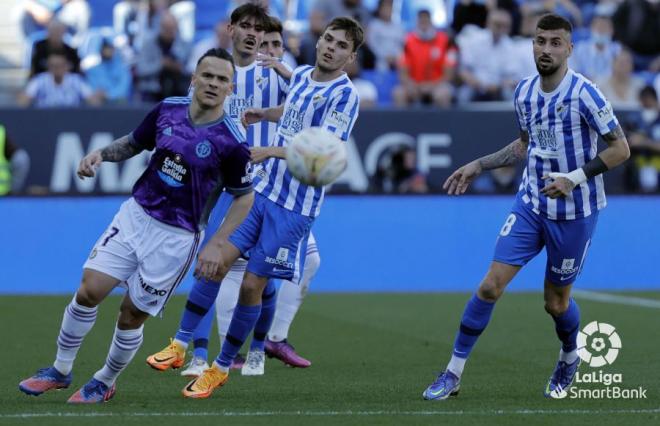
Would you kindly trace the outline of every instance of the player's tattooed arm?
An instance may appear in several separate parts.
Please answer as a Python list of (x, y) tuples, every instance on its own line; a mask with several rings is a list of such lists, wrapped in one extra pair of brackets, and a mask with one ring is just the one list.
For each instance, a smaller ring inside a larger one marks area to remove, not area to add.
[(130, 136), (126, 135), (118, 139), (101, 150), (100, 154), (103, 160), (109, 162), (120, 162), (136, 155), (143, 150), (130, 142)]
[(520, 137), (500, 150), (496, 152), (478, 159), (479, 164), (482, 170), (487, 170), (514, 165), (526, 158), (527, 154), (527, 149), (529, 141), (529, 136), (527, 132), (521, 132)]
[(103, 161), (114, 162), (119, 162), (136, 155), (143, 150), (130, 142), (130, 136), (126, 135), (116, 140), (106, 147), (100, 150), (95, 150), (83, 158), (80, 163), (77, 173), (80, 179), (87, 177), (94, 177), (96, 171)]
[(485, 170), (506, 166), (513, 165), (526, 158), (526, 153), (529, 140), (527, 132), (521, 132), (520, 138), (516, 140), (499, 151), (489, 155), (482, 157), (463, 166), (452, 173), (443, 184), (443, 188), (451, 195), (459, 195), (465, 193), (471, 182)]

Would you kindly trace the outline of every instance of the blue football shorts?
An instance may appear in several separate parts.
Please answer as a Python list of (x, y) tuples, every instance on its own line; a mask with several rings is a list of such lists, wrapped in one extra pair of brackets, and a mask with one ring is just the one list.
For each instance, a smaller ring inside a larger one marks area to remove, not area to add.
[(573, 283), (581, 271), (586, 257), (597, 222), (598, 212), (593, 212), (590, 216), (572, 220), (552, 220), (533, 212), (531, 204), (524, 203), (520, 197), (516, 197), (516, 201), (499, 234), (496, 245), (493, 260), (502, 263), (511, 265), (522, 266), (526, 264), (540, 252), (545, 245), (547, 258), (545, 279), (558, 286), (563, 286)]

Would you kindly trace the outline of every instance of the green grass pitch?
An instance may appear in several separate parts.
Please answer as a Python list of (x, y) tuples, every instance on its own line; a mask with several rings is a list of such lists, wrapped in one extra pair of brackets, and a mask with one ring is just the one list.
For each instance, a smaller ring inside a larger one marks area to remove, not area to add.
[[(622, 388), (647, 388), (647, 399), (580, 399), (546, 400), (541, 393), (556, 361), (559, 345), (551, 318), (544, 312), (541, 293), (507, 293), (498, 304), (488, 328), (478, 342), (465, 370), (460, 396), (444, 402), (422, 401), (421, 393), (447, 363), (467, 293), (430, 294), (312, 294), (306, 300), (294, 324), (290, 338), (300, 353), (314, 361), (311, 369), (290, 369), (276, 360), (268, 360), (264, 377), (243, 377), (235, 371), (226, 385), (207, 400), (185, 400), (180, 392), (186, 381), (175, 372), (158, 372), (147, 367), (145, 357), (163, 347), (175, 331), (185, 299), (179, 296), (170, 302), (163, 319), (153, 318), (146, 323), (144, 343), (133, 362), (119, 378), (115, 398), (107, 404), (81, 407), (65, 405), (65, 400), (101, 366), (109, 346), (120, 298), (112, 296), (101, 307), (97, 323), (84, 342), (74, 369), (74, 381), (70, 389), (48, 393), (36, 398), (18, 392), (18, 382), (53, 361), (58, 327), (69, 296), (1, 296), (0, 303), (2, 318), (0, 424), (97, 425), (308, 424), (468, 424), (473, 425), (550, 424), (635, 425), (660, 423), (660, 309), (579, 299), (583, 325), (595, 319), (615, 325), (623, 344), (617, 360), (604, 371), (623, 374)], [(660, 300), (660, 292), (633, 294), (638, 297)], [(214, 332), (210, 353), (214, 356), (219, 346)], [(582, 384), (582, 388), (599, 388), (593, 384)], [(581, 372), (593, 371), (583, 365)]]

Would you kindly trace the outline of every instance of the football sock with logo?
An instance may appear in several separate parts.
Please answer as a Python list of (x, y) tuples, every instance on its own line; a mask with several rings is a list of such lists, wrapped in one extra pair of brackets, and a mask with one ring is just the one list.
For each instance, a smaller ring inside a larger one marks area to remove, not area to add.
[(278, 291), (274, 319), (268, 334), (268, 339), (275, 342), (280, 342), (287, 339), (290, 327), (305, 297), (310, 284), (320, 265), (320, 257), (318, 251), (315, 250), (307, 254), (304, 265), (302, 276), (299, 285), (287, 280), (282, 280)]
[(116, 328), (107, 358), (103, 367), (94, 374), (94, 378), (104, 383), (108, 386), (112, 386), (116, 379), (129, 363), (137, 352), (143, 341), (143, 325), (137, 329), (129, 330), (123, 330)]
[[(481, 300), (475, 293), (467, 303), (461, 321), (459, 330), (456, 336), (453, 353), (453, 357), (461, 358), (466, 360), (470, 353), (479, 336), (486, 327), (490, 319), (495, 303)], [(457, 359), (447, 367), (449, 370), (460, 377), (464, 366), (464, 362), (460, 363)]]
[(208, 350), (209, 338), (212, 326), (212, 323), (214, 315), (214, 310), (212, 306), (199, 323), (193, 334), (193, 339), (194, 351), (193, 356), (207, 360), (208, 356)]
[(216, 359), (217, 364), (224, 370), (228, 370), (239, 351), (249, 334), (253, 329), (259, 317), (261, 310), (261, 304), (253, 306), (247, 306), (243, 305), (239, 302), (236, 306), (229, 328), (227, 335), (221, 349), (221, 352)]
[(73, 299), (65, 309), (57, 343), (58, 348), (57, 352), (56, 359), (53, 365), (59, 372), (65, 375), (70, 373), (78, 351), (86, 334), (90, 331), (94, 324), (96, 319), (98, 307), (88, 307), (78, 304), (74, 295)]
[(263, 292), (261, 310), (260, 315), (255, 325), (253, 337), (250, 347), (250, 351), (264, 351), (265, 342), (265, 338), (270, 328), (273, 321), (275, 311), (277, 290), (274, 280), (269, 280)]
[(193, 334), (202, 320), (214, 303), (220, 287), (220, 282), (195, 280), (187, 300), (180, 324), (180, 327), (175, 336), (176, 341), (186, 347), (193, 338)]
[(562, 341), (562, 350), (560, 353), (560, 360), (572, 363), (577, 357), (577, 335), (579, 330), (580, 318), (580, 312), (578, 304), (575, 302), (573, 298), (570, 298), (568, 308), (565, 312), (558, 316), (551, 315), (555, 323), (555, 327), (558, 338)]

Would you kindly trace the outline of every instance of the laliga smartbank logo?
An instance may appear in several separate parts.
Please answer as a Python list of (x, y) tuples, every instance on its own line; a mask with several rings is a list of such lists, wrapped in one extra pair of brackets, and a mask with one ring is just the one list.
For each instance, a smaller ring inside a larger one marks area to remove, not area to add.
[(599, 368), (612, 365), (617, 358), (622, 347), (622, 341), (614, 326), (603, 322), (592, 321), (579, 332), (577, 338), (577, 353), (582, 363), (582, 367), (587, 366), (594, 370), (588, 371), (577, 371), (572, 385), (566, 389), (559, 389), (551, 393), (552, 397), (558, 399), (568, 398), (573, 399), (646, 399), (646, 389), (641, 386), (634, 388), (623, 388), (623, 373), (606, 372)]

